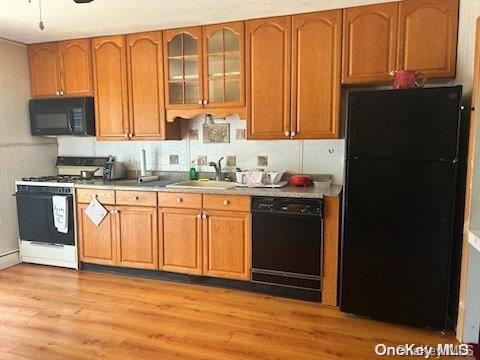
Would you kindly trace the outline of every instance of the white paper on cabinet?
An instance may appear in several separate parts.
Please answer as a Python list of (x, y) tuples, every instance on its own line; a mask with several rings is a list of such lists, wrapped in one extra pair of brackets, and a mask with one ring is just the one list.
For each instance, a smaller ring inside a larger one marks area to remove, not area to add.
[(85, 213), (93, 223), (97, 226), (101, 225), (100, 224), (106, 216), (108, 212), (103, 205), (99, 202), (97, 198), (95, 197), (86, 208)]

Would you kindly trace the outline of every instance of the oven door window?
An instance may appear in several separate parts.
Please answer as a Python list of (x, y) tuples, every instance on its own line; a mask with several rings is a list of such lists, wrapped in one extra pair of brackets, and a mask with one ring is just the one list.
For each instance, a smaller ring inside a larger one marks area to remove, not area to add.
[(75, 244), (74, 236), (73, 205), (73, 200), (72, 195), (68, 195), (68, 233), (59, 233), (55, 226), (54, 221), (52, 203), (52, 194), (29, 194), (20, 192), (16, 194), (18, 218), (20, 238), (22, 240), (56, 244), (73, 245)]

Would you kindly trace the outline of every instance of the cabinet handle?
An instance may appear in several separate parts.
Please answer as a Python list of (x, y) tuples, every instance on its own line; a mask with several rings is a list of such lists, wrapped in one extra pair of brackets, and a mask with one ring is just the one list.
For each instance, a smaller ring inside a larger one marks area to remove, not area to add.
[(202, 214), (201, 213), (197, 215), (197, 218), (200, 219), (202, 218)]
[(227, 200), (223, 200), (222, 204), (226, 206), (227, 205), (229, 204), (229, 201)]
[(178, 198), (177, 201), (177, 203), (182, 203), (183, 201), (183, 199), (182, 198)]
[(206, 214), (202, 214), (202, 219), (206, 219), (207, 217), (207, 215)]
[(285, 131), (285, 135), (287, 138), (290, 134), (290, 132), (289, 131)]
[(294, 137), (296, 134), (293, 130), (291, 133), (291, 137)]
[(62, 96), (64, 95), (64, 91), (62, 89), (60, 92), (61, 97)]
[(203, 100), (203, 105), (207, 105), (208, 104), (208, 100), (204, 99), (206, 100)]
[(125, 138), (129, 139), (127, 138), (129, 138), (129, 134), (124, 134)]
[(133, 136), (133, 134), (131, 132), (129, 135), (130, 140)]
[(138, 202), (139, 198), (138, 196), (137, 196), (135, 196), (135, 200), (137, 200)]
[(55, 94), (58, 96), (60, 95), (60, 92), (58, 91), (57, 90)]
[(203, 104), (202, 100), (198, 100), (198, 105), (202, 105)]

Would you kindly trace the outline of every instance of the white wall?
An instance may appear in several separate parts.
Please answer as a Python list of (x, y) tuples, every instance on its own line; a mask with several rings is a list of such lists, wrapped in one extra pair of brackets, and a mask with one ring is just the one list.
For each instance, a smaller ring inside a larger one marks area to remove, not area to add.
[[(457, 77), (455, 82), (463, 85), (464, 97), (465, 103), (469, 104), (471, 95), (473, 74), (476, 24), (476, 20), (480, 15), (480, 1), (474, 0), (460, 0), (459, 37), (457, 59)], [(464, 323), (459, 325), (463, 328), (463, 342), (478, 342), (480, 319), (480, 288), (478, 280), (480, 276), (480, 254), (471, 246), (469, 246), (467, 281), (466, 295), (464, 299), (460, 299), (460, 307), (465, 308)], [(477, 136), (475, 165), (472, 194), (472, 206), (470, 224), (470, 229), (480, 229), (480, 142)], [(477, 126), (477, 135), (479, 132), (478, 123), (470, 125)]]
[(14, 181), (24, 176), (53, 174), (54, 170), (55, 159), (57, 152), (56, 140), (32, 137), (29, 133), (28, 101), (30, 97), (30, 93), (28, 64), (26, 46), (0, 40), (0, 230), (0, 269), (2, 265), (2, 256), (18, 249), (18, 231), (16, 213), (15, 198), (11, 196), (15, 192)]
[[(130, 169), (139, 169), (140, 154), (142, 148), (147, 150), (147, 164), (148, 170), (184, 171), (188, 170), (192, 160), (196, 160), (198, 155), (206, 155), (208, 161), (215, 161), (222, 157), (232, 155), (236, 156), (237, 166), (243, 169), (257, 168), (257, 156), (268, 156), (268, 165), (265, 169), (274, 170), (288, 170), (294, 172), (332, 174), (335, 183), (342, 184), (343, 177), (344, 140), (286, 140), (268, 141), (236, 140), (236, 129), (245, 129), (247, 123), (243, 120), (237, 120), (227, 121), (230, 125), (230, 143), (215, 144), (207, 144), (203, 143), (202, 129), (203, 117), (197, 119), (183, 120), (183, 139), (179, 141), (135, 141), (113, 142), (97, 141), (93, 138), (84, 138), (64, 137), (58, 139), (58, 155), (106, 156), (113, 155), (120, 161), (125, 161)], [(197, 141), (188, 138), (188, 129), (199, 129), (199, 136)], [(170, 165), (170, 155), (179, 155), (179, 165)], [(199, 169), (205, 171), (212, 171), (212, 167), (204, 166)]]

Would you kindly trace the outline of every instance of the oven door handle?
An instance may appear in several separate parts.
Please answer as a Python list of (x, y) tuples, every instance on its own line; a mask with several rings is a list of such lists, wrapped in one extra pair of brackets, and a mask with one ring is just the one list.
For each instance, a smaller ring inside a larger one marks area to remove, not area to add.
[[(45, 199), (51, 199), (55, 194), (49, 194), (41, 193), (33, 194), (21, 192), (18, 192), (14, 194), (11, 196), (20, 197), (32, 198)], [(64, 196), (68, 198), (69, 199), (73, 197), (73, 195), (71, 194), (66, 194), (64, 195), (57, 195), (60, 196)]]

